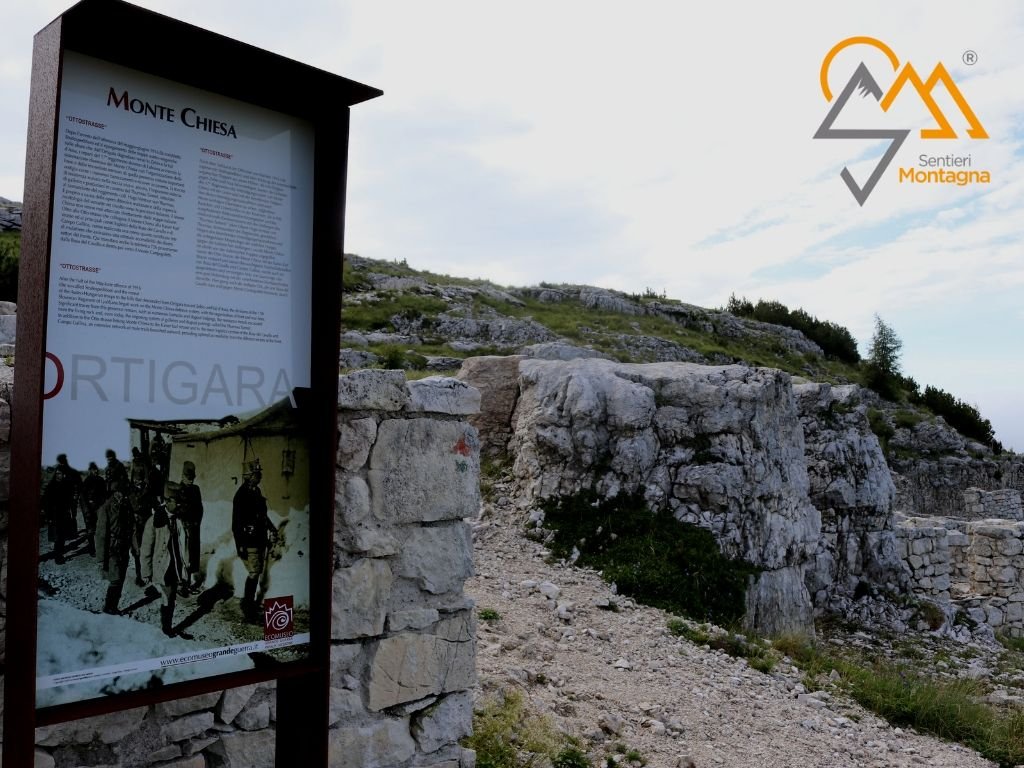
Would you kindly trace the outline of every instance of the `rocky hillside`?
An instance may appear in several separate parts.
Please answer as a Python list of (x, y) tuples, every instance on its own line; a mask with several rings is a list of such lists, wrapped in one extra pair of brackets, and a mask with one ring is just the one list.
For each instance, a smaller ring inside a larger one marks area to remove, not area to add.
[[(809, 382), (864, 385), (865, 373), (855, 365), (825, 356), (820, 347), (799, 331), (677, 301), (649, 291), (636, 295), (588, 286), (547, 284), (518, 288), (415, 270), (406, 264), (349, 256), (345, 256), (341, 368), (380, 367), (405, 368), (413, 375), (426, 375), (417, 371), (454, 373), (468, 356), (520, 354), (530, 358), (557, 360), (596, 357), (631, 363), (676, 362), (774, 368)], [(879, 437), (896, 486), (898, 509), (928, 510), (929, 514), (962, 514), (962, 491), (969, 487), (1024, 490), (1024, 462), (1018, 455), (995, 455), (989, 446), (962, 436), (929, 410), (909, 403), (889, 403), (861, 385), (856, 398), (866, 409), (872, 431)]]
[(22, 203), (13, 201), (0, 197), (0, 232), (20, 232), (21, 227), (22, 207)]
[(731, 315), (723, 311), (706, 309), (653, 294), (633, 295), (589, 286), (544, 284), (526, 288), (504, 288), (482, 280), (469, 280), (416, 271), (407, 265), (346, 256), (343, 324), (346, 331), (342, 366), (389, 362), (408, 368), (454, 369), (469, 355), (518, 353), (547, 358), (602, 356), (626, 362), (658, 362), (679, 361), (715, 364), (739, 362), (776, 368), (813, 377), (841, 380), (850, 373), (825, 358), (819, 346), (796, 330)]

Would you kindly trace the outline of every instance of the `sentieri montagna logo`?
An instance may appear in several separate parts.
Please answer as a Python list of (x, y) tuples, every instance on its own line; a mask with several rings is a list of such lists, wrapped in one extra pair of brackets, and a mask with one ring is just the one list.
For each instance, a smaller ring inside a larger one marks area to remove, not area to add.
[[(960, 138), (934, 98), (935, 89), (941, 84), (965, 119), (968, 126), (966, 133), (970, 139), (988, 139), (988, 134), (950, 74), (941, 62), (936, 64), (927, 80), (923, 81), (909, 60), (900, 68), (899, 59), (889, 46), (874, 37), (854, 36), (843, 40), (834, 46), (824, 58), (820, 72), (820, 83), (824, 96), (832, 105), (813, 138), (818, 139), (880, 139), (891, 141), (864, 185), (859, 185), (847, 167), (842, 168), (841, 176), (859, 205), (863, 205), (913, 129), (907, 128), (834, 128), (835, 123), (856, 91), (863, 99), (872, 95), (886, 114), (908, 84), (927, 108), (936, 126), (920, 129), (920, 138), (924, 140), (946, 140)], [(926, 184), (955, 184), (990, 183), (990, 171), (971, 169), (971, 154), (935, 156), (924, 153), (919, 156), (918, 167), (899, 168), (899, 181)], [(830, 66), (838, 53), (851, 46), (870, 46), (882, 52), (891, 64), (895, 77), (887, 91), (883, 91), (878, 81), (862, 60), (834, 102), (828, 78)]]

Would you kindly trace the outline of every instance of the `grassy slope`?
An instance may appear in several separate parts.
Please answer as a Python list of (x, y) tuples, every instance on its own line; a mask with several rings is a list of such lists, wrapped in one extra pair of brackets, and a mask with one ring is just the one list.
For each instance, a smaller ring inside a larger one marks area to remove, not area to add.
[[(652, 315), (634, 315), (583, 306), (575, 300), (552, 303), (519, 295), (522, 306), (494, 297), (480, 295), (465, 311), (472, 316), (484, 316), (491, 310), (508, 317), (531, 318), (574, 344), (592, 347), (625, 362), (651, 362), (650, 354), (630, 353), (622, 337), (652, 336), (674, 342), (711, 358), (781, 369), (793, 374), (835, 383), (862, 382), (862, 372), (855, 367), (819, 356), (795, 354), (771, 338), (733, 338), (685, 327), (669, 318)], [(366, 271), (398, 277), (420, 278), (431, 286), (449, 285), (473, 288), (488, 287), (500, 290), (510, 290), (486, 281), (452, 277), (414, 270), (406, 264), (374, 261), (367, 271), (346, 264), (344, 277), (346, 297), (343, 301), (342, 322), (344, 330), (372, 331), (395, 331), (390, 319), (396, 315), (427, 316), (447, 309), (445, 303), (435, 296), (415, 290), (393, 290), (369, 293), (371, 286)], [(419, 354), (465, 357), (467, 353), (453, 350), (441, 339), (426, 338), (424, 344), (408, 347)], [(633, 300), (642, 305), (658, 301), (664, 304), (672, 300), (635, 296)], [(514, 350), (476, 350), (473, 354), (508, 353)], [(379, 354), (388, 351), (379, 346), (370, 348)]]

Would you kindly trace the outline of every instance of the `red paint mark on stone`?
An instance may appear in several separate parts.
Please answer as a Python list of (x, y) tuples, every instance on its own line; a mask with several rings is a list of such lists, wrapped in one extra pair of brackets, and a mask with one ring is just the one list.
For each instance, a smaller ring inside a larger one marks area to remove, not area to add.
[(452, 451), (466, 457), (471, 456), (472, 450), (468, 444), (467, 444), (464, 436), (461, 436)]

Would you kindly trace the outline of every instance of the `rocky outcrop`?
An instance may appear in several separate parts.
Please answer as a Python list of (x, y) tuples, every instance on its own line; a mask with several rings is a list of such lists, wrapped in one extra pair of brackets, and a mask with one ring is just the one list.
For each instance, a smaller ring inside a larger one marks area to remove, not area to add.
[(20, 231), (22, 220), (22, 204), (0, 197), (0, 232), (5, 231)]
[[(716, 367), (685, 364), (624, 364), (600, 359), (536, 360), (516, 356), (471, 359), (458, 375), (481, 391), (481, 414), (476, 420), (486, 452), (507, 451), (513, 461), (518, 493), (530, 501), (570, 495), (593, 488), (608, 498), (619, 493), (641, 493), (653, 509), (670, 509), (677, 518), (711, 530), (723, 554), (752, 562), (763, 570), (748, 591), (747, 624), (767, 632), (809, 625), (812, 610), (906, 628), (916, 609), (891, 605), (876, 594), (912, 593), (948, 604), (950, 564), (940, 546), (925, 546), (926, 532), (911, 534), (922, 541), (908, 545), (909, 533), (895, 524), (893, 504), (897, 490), (867, 413), (878, 404), (874, 396), (856, 386), (797, 382), (779, 371), (732, 366)], [(924, 550), (935, 553), (935, 562), (921, 556)]]
[(809, 501), (803, 437), (788, 376), (778, 371), (735, 366), (713, 367), (682, 363), (635, 365), (593, 359), (564, 362), (520, 361), (520, 396), (512, 419), (514, 472), (528, 498), (542, 499), (594, 488), (609, 498), (620, 492), (642, 493), (652, 508), (669, 508), (678, 519), (712, 529), (724, 554), (749, 561), (763, 570), (748, 592), (747, 623), (766, 633), (810, 628), (811, 604), (804, 582), (805, 570), (814, 553), (820, 533), (820, 516)]
[(469, 422), (479, 431), (481, 444), (481, 455), (492, 457), (505, 454), (512, 434), (512, 416), (519, 393), (519, 366), (522, 356), (483, 356), (468, 358), (463, 364), (456, 377), (481, 392), (480, 409), (478, 414), (469, 417)]
[(907, 575), (893, 527), (892, 509), (895, 487), (878, 440), (871, 431), (858, 386), (803, 383), (793, 387), (805, 440), (807, 469), (810, 482), (810, 500), (822, 515), (822, 528), (812, 566), (807, 573), (807, 585), (819, 610), (844, 610), (862, 581), (893, 590), (907, 587)]

